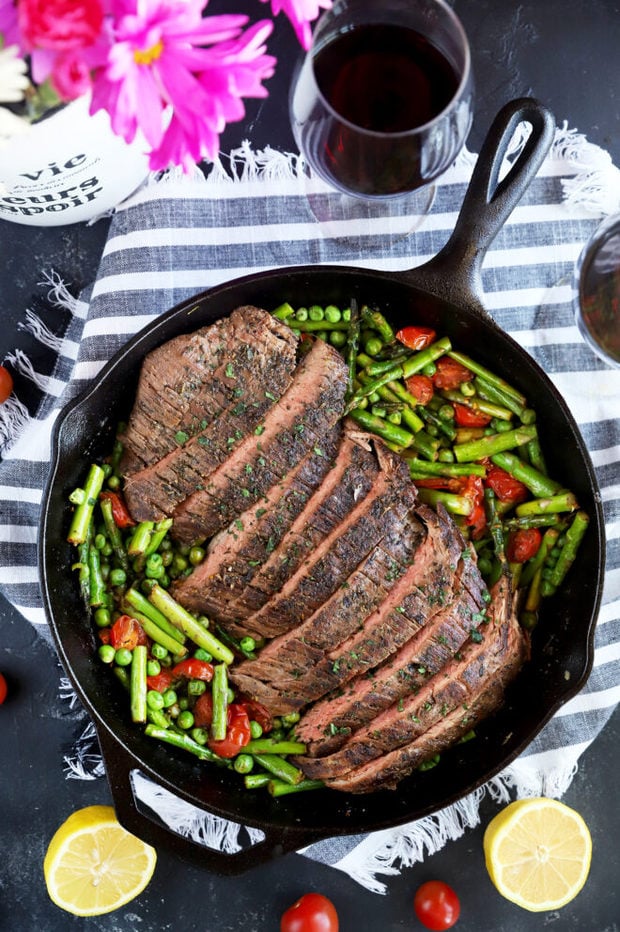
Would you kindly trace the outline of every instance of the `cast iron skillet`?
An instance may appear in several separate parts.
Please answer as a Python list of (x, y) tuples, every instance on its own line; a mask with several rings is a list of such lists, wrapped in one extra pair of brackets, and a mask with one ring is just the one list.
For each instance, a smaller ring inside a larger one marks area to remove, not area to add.
[[(445, 807), (487, 781), (520, 753), (561, 705), (577, 692), (589, 676), (593, 653), (593, 636), (602, 585), (604, 554), (602, 509), (592, 466), (576, 425), (560, 395), (536, 362), (493, 322), (481, 305), (480, 267), (487, 248), (542, 163), (552, 140), (555, 125), (551, 114), (535, 100), (525, 98), (509, 103), (496, 118), (483, 146), (453, 234), (445, 248), (424, 267), (396, 274), (337, 267), (297, 267), (252, 275), (218, 286), (171, 310), (132, 339), (103, 369), (85, 394), (61, 413), (55, 428), (51, 471), (43, 502), (39, 559), (44, 603), (62, 663), (96, 727), (118, 816), (125, 827), (154, 844), (174, 850), (219, 873), (235, 873), (325, 837), (376, 830), (398, 825)], [(432, 324), (440, 334), (448, 334), (458, 348), (515, 382), (536, 408), (551, 473), (573, 490), (593, 520), (563, 590), (545, 605), (533, 639), (532, 657), (510, 689), (504, 707), (477, 729), (477, 738), (446, 753), (440, 767), (405, 779), (397, 790), (356, 797), (328, 790), (273, 801), (265, 792), (246, 792), (240, 779), (148, 738), (130, 722), (127, 695), (94, 657), (96, 647), (91, 624), (81, 604), (65, 539), (69, 521), (68, 494), (82, 482), (89, 462), (110, 452), (116, 423), (128, 414), (143, 355), (164, 341), (213, 321), (246, 303), (271, 308), (283, 302), (347, 305), (354, 297), (360, 302), (375, 303), (395, 324)], [(139, 808), (130, 788), (130, 772), (135, 768), (197, 807), (264, 831), (265, 841), (231, 856), (220, 853), (180, 838)], [(517, 125), (524, 120), (531, 125), (530, 138), (505, 179), (498, 181), (499, 168)]]

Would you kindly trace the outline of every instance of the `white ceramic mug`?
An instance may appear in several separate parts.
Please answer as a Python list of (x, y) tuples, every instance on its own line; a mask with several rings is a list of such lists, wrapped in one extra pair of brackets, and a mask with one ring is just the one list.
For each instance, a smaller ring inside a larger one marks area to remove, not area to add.
[(101, 111), (89, 116), (89, 97), (82, 97), (32, 126), (25, 133), (13, 137), (4, 145), (0, 145), (0, 219), (35, 226), (56, 226), (89, 220), (113, 208), (133, 192), (149, 174), (145, 142), (138, 138), (130, 145), (112, 132), (108, 113)]

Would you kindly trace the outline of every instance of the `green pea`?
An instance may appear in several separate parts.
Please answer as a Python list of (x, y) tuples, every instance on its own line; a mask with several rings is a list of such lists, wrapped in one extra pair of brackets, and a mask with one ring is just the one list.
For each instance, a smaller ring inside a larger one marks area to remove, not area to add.
[(296, 320), (302, 322), (308, 320), (308, 309), (304, 307), (301, 307), (296, 310), (295, 315)]
[(178, 699), (178, 703), (179, 709), (183, 710), (187, 710), (189, 707), (189, 701), (188, 697), (184, 696), (182, 696), (182, 697)]
[(174, 556), (171, 550), (165, 550), (161, 555), (162, 562), (162, 566), (168, 567), (172, 564)]
[(331, 323), (336, 323), (340, 321), (342, 317), (341, 312), (339, 308), (333, 305), (328, 305), (325, 309), (324, 315), (326, 320)]
[(177, 703), (177, 695), (176, 691), (172, 689), (169, 689), (164, 691), (163, 695), (164, 705), (165, 708), (170, 708)]
[(299, 722), (300, 718), (300, 712), (292, 712), (282, 716), (282, 723), (285, 727), (289, 727)]
[(331, 331), (329, 338), (329, 342), (338, 349), (344, 347), (347, 341), (347, 334), (343, 331)]
[(236, 772), (242, 774), (246, 774), (252, 771), (254, 764), (254, 760), (250, 754), (240, 754), (234, 759), (233, 767)]
[(148, 676), (157, 676), (161, 671), (161, 664), (155, 659), (151, 659), (147, 661), (146, 670)]
[(211, 662), (213, 659), (212, 655), (209, 652), (202, 648), (198, 648), (194, 653), (194, 658), (200, 660), (207, 662)]
[(235, 695), (235, 694), (233, 689), (229, 687), (227, 691), (227, 701), (230, 705), (233, 701), (234, 703)]
[(432, 378), (436, 373), (437, 369), (436, 364), (432, 362), (424, 366), (422, 370), (421, 369), (422, 374), (430, 378)]
[(350, 322), (351, 318), (351, 308), (347, 308), (342, 311), (342, 320), (346, 322)]
[(119, 476), (113, 474), (108, 477), (107, 481), (107, 485), (109, 489), (115, 491), (119, 489), (121, 484), (121, 481)]
[(188, 568), (188, 562), (186, 558), (181, 554), (177, 553), (174, 557), (172, 564), (172, 569), (176, 572), (180, 573)]
[(98, 651), (98, 655), (101, 660), (106, 664), (110, 664), (114, 661), (116, 652), (113, 646), (109, 644), (104, 644), (99, 647)]
[(192, 728), (194, 724), (194, 715), (187, 709), (182, 710), (177, 717), (177, 725), (184, 730), (188, 730)]
[(261, 737), (263, 733), (263, 728), (258, 722), (254, 720), (250, 720), (250, 731), (252, 739), (256, 739)]
[(148, 690), (147, 693), (146, 699), (148, 707), (155, 710), (161, 710), (164, 706), (165, 702), (164, 697), (159, 691), (155, 690)]
[(254, 638), (250, 636), (244, 636), (240, 641), (240, 646), (243, 651), (251, 652), (255, 650), (256, 646), (256, 642)]
[(476, 395), (476, 388), (472, 381), (468, 381), (461, 383), (460, 388), (462, 394), (467, 397), (472, 397)]
[(195, 546), (190, 549), (189, 555), (189, 560), (192, 565), (195, 566), (199, 565), (205, 558), (205, 551), (203, 547)]
[(380, 352), (383, 347), (382, 341), (378, 337), (374, 337), (374, 336), (365, 341), (364, 347), (367, 354), (372, 357), (376, 356)]
[(324, 319), (324, 310), (321, 306), (317, 305), (312, 305), (308, 310), (308, 316), (311, 321), (320, 321)]
[(206, 691), (207, 685), (203, 680), (192, 680), (188, 683), (187, 688), (188, 694), (191, 696), (200, 696)]
[(127, 579), (127, 575), (125, 571), (121, 568), (116, 568), (111, 570), (109, 578), (110, 584), (115, 587), (122, 586), (126, 583)]
[(116, 664), (122, 667), (129, 666), (132, 661), (132, 651), (126, 648), (120, 648), (115, 651), (115, 655), (114, 659)]
[(110, 611), (106, 608), (98, 608), (94, 613), (94, 618), (96, 626), (101, 628), (106, 627), (110, 624), (111, 620), (111, 615)]
[(207, 730), (201, 727), (193, 727), (190, 732), (190, 735), (194, 741), (203, 746), (207, 744), (209, 736)]
[(107, 540), (104, 534), (100, 533), (95, 535), (94, 541), (94, 545), (96, 549), (101, 551), (106, 545)]
[(168, 655), (168, 649), (157, 643), (153, 643), (151, 649), (151, 654), (156, 660), (161, 661), (165, 659)]

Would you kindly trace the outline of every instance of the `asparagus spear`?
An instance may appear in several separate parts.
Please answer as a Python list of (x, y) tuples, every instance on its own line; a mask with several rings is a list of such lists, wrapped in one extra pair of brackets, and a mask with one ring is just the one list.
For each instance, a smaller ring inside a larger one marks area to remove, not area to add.
[(559, 483), (549, 478), (511, 452), (506, 451), (495, 454), (491, 458), (492, 462), (503, 469), (526, 486), (538, 499), (555, 495), (561, 488)]
[(147, 692), (147, 647), (144, 645), (138, 645), (133, 649), (130, 676), (130, 704), (132, 721), (140, 723), (146, 722), (147, 712), (146, 696)]
[(227, 728), (228, 696), (228, 680), (226, 663), (215, 664), (212, 685), (213, 711), (212, 716), (211, 735), (214, 740), (222, 741), (226, 736)]
[(70, 499), (77, 506), (72, 519), (67, 538), (68, 542), (75, 545), (83, 543), (88, 533), (88, 529), (99, 494), (102, 488), (105, 477), (105, 472), (100, 466), (93, 464), (90, 468), (83, 489), (75, 490)]
[(466, 462), (480, 460), (514, 448), (529, 441), (534, 435), (536, 430), (535, 426), (524, 426), (512, 430), (481, 437), (472, 441), (456, 444), (453, 449), (455, 457), (458, 462)]
[(227, 664), (233, 663), (234, 653), (206, 629), (165, 590), (159, 584), (155, 584), (149, 595), (149, 601), (177, 627), (200, 647), (209, 652), (215, 658)]
[(541, 591), (543, 596), (552, 595), (562, 583), (576, 556), (578, 548), (584, 536), (589, 524), (589, 516), (584, 511), (578, 511), (566, 532), (563, 546), (556, 562), (548, 579), (542, 580)]

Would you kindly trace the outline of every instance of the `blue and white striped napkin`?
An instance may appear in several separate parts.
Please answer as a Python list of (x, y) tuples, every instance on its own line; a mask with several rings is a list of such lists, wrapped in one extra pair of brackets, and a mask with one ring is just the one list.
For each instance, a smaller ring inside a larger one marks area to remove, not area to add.
[[(41, 493), (48, 467), (50, 430), (61, 407), (82, 390), (126, 340), (168, 308), (202, 290), (247, 273), (294, 264), (327, 263), (391, 270), (407, 269), (426, 261), (440, 249), (454, 225), (474, 159), (466, 152), (438, 183), (433, 208), (412, 235), (400, 236), (389, 221), (362, 214), (357, 221), (342, 221), (336, 236), (326, 236), (309, 207), (308, 192), (327, 199), (332, 196), (317, 179), (308, 180), (299, 157), (268, 149), (257, 154), (247, 145), (213, 168), (207, 178), (169, 178), (149, 184), (116, 211), (95, 283), (77, 299), (53, 273), (47, 276), (51, 303), (45, 319), (29, 312), (24, 324), (57, 358), (51, 377), (37, 374), (24, 352), (12, 354), (9, 362), (31, 377), (41, 391), (41, 405), (33, 418), (15, 398), (0, 409), (0, 440), (5, 448), (0, 470), (0, 591), (44, 635), (46, 626), (37, 583), (36, 542)], [(605, 724), (620, 697), (620, 371), (605, 367), (582, 342), (574, 323), (571, 300), (574, 263), (603, 214), (620, 211), (620, 175), (607, 154), (567, 128), (557, 131), (555, 143), (539, 174), (490, 249), (482, 269), (486, 306), (494, 318), (543, 366), (570, 406), (589, 448), (603, 496), (608, 544), (608, 561), (593, 671), (586, 688), (556, 714), (524, 754), (488, 785), (441, 813), (393, 830), (321, 842), (306, 849), (303, 854), (344, 871), (373, 891), (384, 892), (378, 875), (392, 873), (423, 858), (477, 823), (479, 801), (487, 791), (500, 803), (513, 795), (562, 795), (570, 783), (579, 757)], [(175, 829), (229, 850), (235, 848), (237, 827), (195, 810), (137, 776), (134, 791)], [(71, 776), (91, 776), (103, 773), (101, 762), (86, 739), (76, 757), (67, 761)]]

